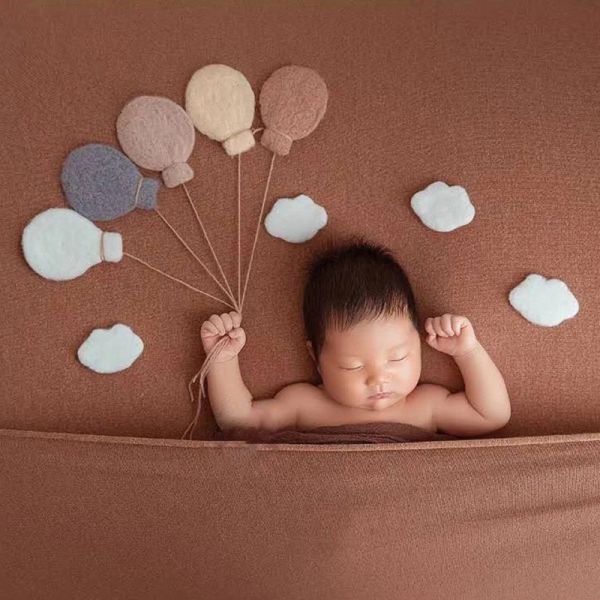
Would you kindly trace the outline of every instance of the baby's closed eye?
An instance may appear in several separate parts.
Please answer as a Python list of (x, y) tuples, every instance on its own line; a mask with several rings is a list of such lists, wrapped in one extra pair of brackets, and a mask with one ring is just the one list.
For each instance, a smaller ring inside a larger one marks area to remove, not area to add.
[[(358, 365), (358, 366), (351, 367), (347, 367), (341, 366), (340, 368), (344, 369), (345, 370), (353, 371), (361, 369), (363, 367), (362, 365)], [(404, 361), (407, 357), (401, 357), (403, 358), (394, 359), (390, 359), (389, 363), (390, 362), (400, 362)]]

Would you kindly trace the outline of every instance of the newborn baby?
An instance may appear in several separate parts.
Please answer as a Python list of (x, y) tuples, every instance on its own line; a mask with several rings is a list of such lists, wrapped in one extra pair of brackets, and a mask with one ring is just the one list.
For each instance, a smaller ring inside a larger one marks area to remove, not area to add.
[(511, 406), (503, 376), (477, 339), (472, 325), (466, 317), (450, 314), (425, 319), (426, 343), (436, 350), (452, 356), (463, 375), (465, 390), (454, 394), (439, 384), (419, 383), (421, 371), (421, 341), (414, 297), (408, 278), (387, 248), (360, 240), (347, 242), (324, 251), (311, 265), (304, 293), (303, 311), (308, 350), (321, 377), (316, 386), (307, 382), (288, 384), (271, 399), (255, 399), (242, 380), (237, 355), (246, 343), (239, 312), (214, 314), (201, 326), (201, 338), (206, 354), (224, 335), (230, 338), (207, 373), (208, 397), (217, 423), (223, 431), (238, 426), (273, 431), (284, 429), (304, 430), (322, 426), (375, 422), (402, 422), (435, 432), (465, 437), (481, 435), (503, 427), (510, 420)]

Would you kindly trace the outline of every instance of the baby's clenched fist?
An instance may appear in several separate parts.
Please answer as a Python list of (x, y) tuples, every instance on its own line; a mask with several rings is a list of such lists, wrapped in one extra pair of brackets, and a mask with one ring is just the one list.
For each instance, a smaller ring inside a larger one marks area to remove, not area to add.
[(201, 337), (204, 350), (207, 355), (211, 350), (223, 337), (227, 336), (228, 340), (216, 357), (214, 362), (221, 363), (226, 362), (234, 358), (242, 349), (246, 342), (246, 335), (244, 330), (240, 327), (241, 321), (241, 315), (235, 311), (219, 315), (213, 314), (201, 325)]
[(479, 343), (476, 337), (473, 326), (467, 317), (447, 313), (441, 316), (426, 319), (424, 326), (428, 336), (426, 341), (430, 346), (439, 351), (455, 357), (459, 357), (465, 355), (477, 347)]

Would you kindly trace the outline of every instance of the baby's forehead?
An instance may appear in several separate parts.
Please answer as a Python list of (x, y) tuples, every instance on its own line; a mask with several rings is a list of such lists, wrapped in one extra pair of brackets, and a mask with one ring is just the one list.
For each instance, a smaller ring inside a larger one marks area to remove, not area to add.
[(411, 320), (403, 315), (393, 317), (380, 317), (376, 319), (363, 320), (349, 327), (342, 329), (335, 327), (328, 327), (325, 333), (323, 348), (333, 353), (347, 353), (350, 348), (362, 348), (371, 346), (386, 350), (401, 349), (410, 345), (413, 340), (415, 329)]

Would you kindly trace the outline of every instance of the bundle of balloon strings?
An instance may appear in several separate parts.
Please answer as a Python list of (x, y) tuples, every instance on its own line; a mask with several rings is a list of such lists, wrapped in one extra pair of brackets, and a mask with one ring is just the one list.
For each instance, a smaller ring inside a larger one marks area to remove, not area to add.
[[(240, 300), (239, 251), (240, 196), (240, 164), (238, 152), (238, 300), (235, 307), (241, 315), (244, 302), (265, 204), (273, 171), (275, 156), (286, 156), (290, 151), (293, 141), (306, 137), (315, 129), (323, 117), (327, 106), (328, 94), (324, 80), (313, 70), (305, 67), (293, 66), (286, 66), (275, 71), (262, 86), (259, 100), (264, 131), (261, 137), (261, 145), (273, 153), (255, 233), (253, 245), (243, 291)], [(204, 384), (208, 373), (217, 357), (230, 340), (229, 336), (225, 335), (211, 348), (200, 369), (188, 384), (190, 400), (194, 401), (192, 386), (198, 381), (197, 403), (195, 416), (182, 435), (182, 439), (187, 437), (191, 440), (199, 420), (203, 397), (207, 396)], [(233, 143), (241, 135), (237, 132), (222, 142), (227, 151), (227, 143)], [(187, 105), (193, 100), (192, 80), (186, 94)]]

